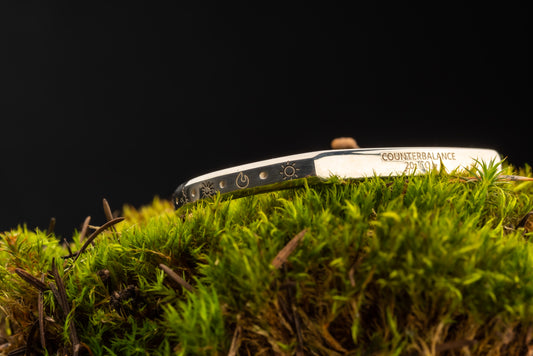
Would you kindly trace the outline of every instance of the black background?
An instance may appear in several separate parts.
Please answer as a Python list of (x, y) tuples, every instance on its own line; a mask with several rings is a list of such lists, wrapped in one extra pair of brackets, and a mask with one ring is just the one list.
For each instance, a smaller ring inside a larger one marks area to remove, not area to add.
[(45, 229), (51, 216), (57, 217), (56, 232), (69, 237), (88, 214), (96, 225), (104, 221), (100, 200), (105, 196), (116, 210), (126, 203), (138, 206), (150, 202), (153, 196), (168, 197), (178, 184), (200, 174), (237, 164), (283, 155), (328, 148), (330, 140), (337, 136), (354, 136), (362, 147), (429, 145), (495, 148), (517, 166), (531, 161), (529, 116), (530, 112), (528, 10), (507, 5), (467, 4), (418, 7), (403, 4), (357, 7), (331, 2), (292, 2), (228, 6), (226, 2), (179, 5), (173, 2), (70, 2), (77, 5), (59, 5), (41, 1), (12, 0), (0, 3), (2, 47), (1, 53), (0, 162), (0, 232), (22, 223)]

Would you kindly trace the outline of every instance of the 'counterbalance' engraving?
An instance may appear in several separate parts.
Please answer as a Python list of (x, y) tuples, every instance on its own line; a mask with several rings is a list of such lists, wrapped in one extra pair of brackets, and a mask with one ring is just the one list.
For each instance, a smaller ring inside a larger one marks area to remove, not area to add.
[(437, 161), (442, 160), (456, 160), (455, 152), (412, 152), (406, 151), (408, 152), (385, 152), (381, 153), (382, 160), (387, 161), (420, 161), (433, 160)]

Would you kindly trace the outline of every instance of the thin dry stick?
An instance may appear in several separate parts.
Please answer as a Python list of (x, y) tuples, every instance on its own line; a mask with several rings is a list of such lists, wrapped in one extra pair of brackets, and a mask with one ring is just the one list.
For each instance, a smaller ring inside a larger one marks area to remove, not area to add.
[(524, 228), (526, 232), (528, 232), (533, 231), (533, 211), (531, 211), (524, 216), (518, 224), (517, 227), (520, 228)]
[(75, 253), (75, 258), (73, 262), (73, 264), (75, 263), (81, 254), (85, 251), (88, 246), (100, 233), (104, 231), (108, 228), (124, 220), (125, 218), (123, 217), (119, 217), (107, 222), (103, 225), (101, 226), (90, 235), (77, 253)]
[[(60, 278), (58, 274), (57, 275), (58, 279), (56, 279), (56, 284), (49, 282), (50, 288), (61, 309), (62, 309), (64, 318), (68, 320), (68, 315), (70, 312), (70, 307), (66, 298), (66, 293), (64, 287)], [(79, 350), (80, 346), (79, 345), (79, 341), (75, 327), (72, 319), (69, 325), (69, 329), (71, 341), (73, 345), (73, 355), (78, 355)], [(60, 288), (58, 283), (62, 283)], [(63, 288), (60, 293), (61, 287)]]
[(471, 346), (475, 344), (477, 340), (473, 339), (459, 339), (461, 340), (456, 340), (436, 345), (435, 350), (435, 352), (439, 354), (442, 352)]
[[(103, 200), (103, 205), (104, 213), (106, 217), (107, 220), (109, 221), (113, 220), (113, 215), (112, 211), (108, 202), (104, 197)], [(116, 229), (113, 227), (111, 227), (111, 231), (116, 232)]]
[(232, 340), (229, 351), (227, 355), (228, 356), (236, 356), (240, 347), (242, 339), (241, 335), (242, 333), (242, 327), (240, 324), (241, 314), (237, 314), (237, 324), (233, 335)]
[[(297, 356), (303, 355), (303, 337), (300, 322), (295, 303), (293, 292), (294, 284), (290, 283), (287, 288), (287, 295), (288, 303), (292, 313), (292, 317), (294, 328), (294, 330), (296, 333), (297, 342), (296, 353)], [(286, 277), (287, 274), (287, 267), (285, 264), (284, 271)], [(305, 233), (305, 229), (302, 235), (302, 238)]]
[(87, 216), (83, 223), (79, 237), (79, 241), (82, 242), (85, 237), (87, 233), (88, 228), (91, 218), (91, 216)]
[(20, 268), (15, 268), (15, 272), (18, 276), (31, 285), (36, 288), (40, 291), (45, 291), (49, 289), (47, 285), (43, 282), (29, 273), (24, 270)]
[(105, 216), (108, 221), (109, 221), (113, 220), (113, 216), (112, 211), (108, 202), (104, 197), (102, 201), (103, 203), (103, 207)]
[[(55, 280), (56, 290), (52, 289), (52, 290), (62, 309), (64, 314), (64, 318), (67, 319), (70, 312), (70, 306), (67, 297), (65, 288), (62, 280), (59, 274), (57, 267), (55, 263), (55, 258), (52, 261), (52, 274)], [(73, 346), (73, 355), (76, 356), (79, 354), (80, 347), (80, 343), (74, 323), (75, 322), (71, 319), (69, 323), (70, 340)]]
[(29, 355), (33, 354), (34, 344), (33, 339), (34, 341), (34, 335), (37, 330), (38, 326), (38, 321), (34, 321), (26, 337), (26, 351), (25, 355)]
[(55, 217), (51, 217), (50, 220), (47, 232), (47, 235), (51, 235), (54, 231), (56, 223), (56, 221)]
[[(52, 268), (51, 273), (56, 285), (49, 283), (53, 293), (59, 304), (63, 312), (65, 319), (70, 311), (70, 308), (66, 294), (66, 290), (64, 289), (64, 285), (60, 276), (54, 258), (52, 261)], [(54, 286), (52, 289), (52, 285)]]
[(66, 238), (63, 239), (64, 244), (66, 247), (69, 253), (69, 255), (72, 255), (72, 251), (70, 245), (70, 244)]
[(529, 177), (522, 176), (516, 175), (499, 175), (498, 178), (499, 180), (510, 181), (533, 181), (533, 178)]
[(13, 350), (8, 353), (8, 356), (19, 356), (26, 355), (27, 353), (27, 346), (23, 346), (18, 348), (17, 348)]
[(62, 300), (58, 290), (55, 284), (51, 282), (48, 283), (48, 284), (53, 294), (55, 299), (56, 299), (62, 310), (65, 310), (63, 309), (67, 307), (62, 304)]
[(296, 248), (301, 239), (302, 239), (307, 231), (307, 229), (303, 229), (290, 240), (278, 253), (271, 263), (276, 269), (278, 269), (283, 266), (286, 262), (291, 254)]
[[(41, 347), (45, 350), (46, 350), (46, 343), (44, 319), (44, 296), (43, 291), (39, 291), (38, 306), (38, 310), (39, 318), (38, 320), (39, 324), (40, 336)], [(45, 274), (42, 274), (40, 281), (44, 284)]]
[(179, 276), (169, 267), (164, 264), (159, 264), (159, 267), (172, 279), (180, 285), (189, 291), (193, 293), (197, 292), (196, 291), (189, 283)]
[[(497, 180), (500, 181), (533, 181), (533, 178), (524, 176), (514, 175), (503, 175), (503, 174), (497, 176)], [(468, 182), (480, 180), (482, 178), (475, 176), (469, 176), (464, 178), (458, 177), (459, 182), (460, 181), (466, 181)]]

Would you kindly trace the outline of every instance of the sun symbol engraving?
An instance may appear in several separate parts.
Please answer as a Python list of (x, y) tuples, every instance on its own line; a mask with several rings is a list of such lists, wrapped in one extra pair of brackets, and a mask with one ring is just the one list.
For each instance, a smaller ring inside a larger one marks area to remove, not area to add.
[(180, 196), (177, 196), (176, 199), (176, 203), (179, 205), (184, 205), (188, 203), (189, 201), (189, 200), (186, 195), (184, 189), (182, 189), (181, 193), (180, 191)]
[(291, 180), (295, 178), (299, 178), (297, 172), (301, 170), (300, 169), (296, 167), (296, 163), (294, 162), (288, 162), (286, 163), (281, 165), (281, 171), (279, 172), (283, 179), (284, 180)]
[(203, 198), (208, 198), (213, 196), (216, 192), (216, 191), (212, 182), (210, 181), (206, 181), (201, 184), (200, 191)]

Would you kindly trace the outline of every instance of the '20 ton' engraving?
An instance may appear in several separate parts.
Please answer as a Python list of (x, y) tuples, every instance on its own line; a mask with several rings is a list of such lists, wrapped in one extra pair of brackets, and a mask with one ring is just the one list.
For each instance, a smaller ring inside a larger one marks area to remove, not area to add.
[(430, 170), (434, 168), (438, 168), (438, 165), (429, 161), (419, 161), (417, 162), (409, 161), (407, 162), (403, 162), (406, 164), (405, 171), (413, 170), (417, 169), (423, 172), (429, 171)]

